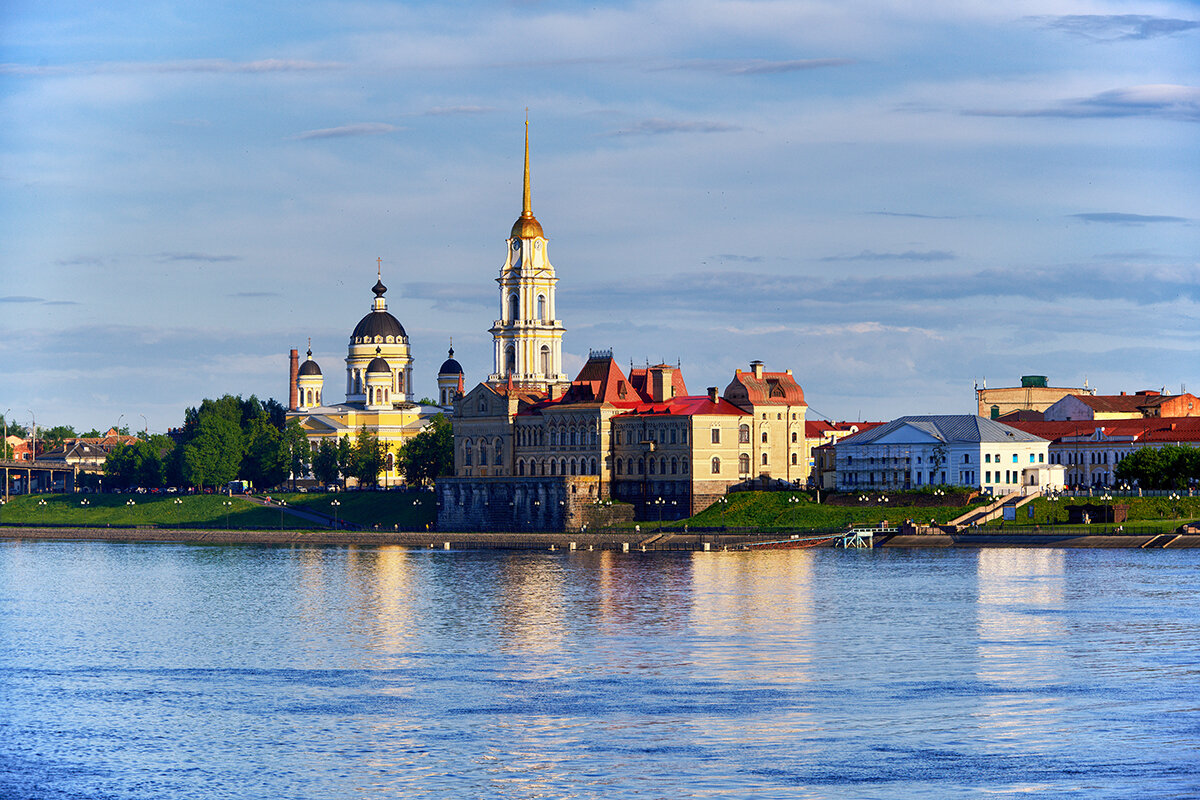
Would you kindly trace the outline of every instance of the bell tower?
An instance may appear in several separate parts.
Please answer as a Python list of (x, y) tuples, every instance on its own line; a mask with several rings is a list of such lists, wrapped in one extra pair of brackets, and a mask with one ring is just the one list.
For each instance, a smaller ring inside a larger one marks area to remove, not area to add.
[(488, 377), (491, 383), (509, 383), (524, 388), (548, 390), (551, 385), (570, 382), (562, 370), (562, 339), (565, 329), (561, 320), (556, 318), (555, 289), (558, 278), (548, 258), (547, 241), (541, 225), (532, 213), (529, 164), (528, 118), (525, 124), (525, 145), (522, 214), (513, 225), (507, 244), (506, 260), (497, 279), (500, 289), (500, 316), (490, 330), (494, 338), (494, 372)]

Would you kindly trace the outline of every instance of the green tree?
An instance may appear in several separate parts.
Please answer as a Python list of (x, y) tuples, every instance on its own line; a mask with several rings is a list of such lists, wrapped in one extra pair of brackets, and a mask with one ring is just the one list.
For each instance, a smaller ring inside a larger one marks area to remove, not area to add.
[(239, 471), (242, 479), (250, 481), (255, 487), (264, 489), (278, 485), (286, 479), (289, 455), (282, 434), (269, 420), (265, 412), (250, 421), (246, 435), (245, 455)]
[(172, 444), (171, 440), (165, 436), (157, 435), (141, 441), (114, 449), (107, 455), (104, 467), (105, 475), (112, 479), (111, 485), (127, 488), (135, 486), (153, 488), (162, 486), (164, 481), (164, 456), (170, 451)]
[(354, 454), (354, 449), (349, 437), (340, 437), (337, 444), (337, 462), (339, 473), (341, 478), (342, 488), (345, 488), (347, 476), (352, 475)]
[(444, 415), (438, 414), (432, 419), (431, 424), (404, 444), (399, 451), (399, 467), (404, 473), (406, 482), (413, 486), (427, 485), (440, 476), (453, 474), (453, 440), (451, 423)]
[(288, 468), (292, 478), (292, 486), (294, 491), (297, 477), (308, 474), (313, 453), (306, 434), (297, 419), (293, 419), (286, 422), (283, 432), (283, 437), (287, 454)]
[(377, 484), (379, 473), (383, 469), (384, 459), (383, 449), (377, 436), (369, 431), (364, 425), (358, 432), (353, 449), (351, 473), (358, 481), (360, 486), (373, 485)]
[(317, 481), (323, 486), (333, 484), (339, 479), (338, 456), (337, 447), (329, 438), (322, 438), (317, 450), (312, 459), (312, 471)]
[(243, 439), (239, 426), (218, 410), (199, 413), (196, 425), (196, 433), (184, 447), (182, 455), (183, 477), (190, 484), (199, 487), (220, 485), (236, 479), (243, 455)]
[(1163, 454), (1159, 449), (1144, 447), (1135, 451), (1120, 462), (1114, 471), (1115, 476), (1119, 480), (1135, 483), (1142, 488), (1149, 489), (1163, 488), (1166, 482), (1166, 466)]
[(63, 447), (65, 440), (77, 437), (75, 430), (72, 426), (64, 425), (60, 425), (48, 428), (40, 428), (38, 432), (38, 453), (48, 452)]

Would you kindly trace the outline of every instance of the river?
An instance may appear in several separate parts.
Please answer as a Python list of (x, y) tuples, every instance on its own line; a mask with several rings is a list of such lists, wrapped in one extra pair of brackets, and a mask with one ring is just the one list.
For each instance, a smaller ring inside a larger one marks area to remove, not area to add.
[(1195, 551), (991, 549), (670, 553), (451, 551), (377, 547), (198, 546), (178, 544), (10, 541), (0, 543), (0, 797), (34, 800), (450, 798), (944, 798), (965, 797), (1192, 798), (1200, 796), (1200, 567)]

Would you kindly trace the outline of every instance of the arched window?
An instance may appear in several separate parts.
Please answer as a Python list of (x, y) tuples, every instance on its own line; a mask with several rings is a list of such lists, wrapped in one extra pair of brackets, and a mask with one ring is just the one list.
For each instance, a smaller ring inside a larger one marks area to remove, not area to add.
[(626, 473), (630, 475), (634, 475), (634, 463), (632, 458), (628, 458), (626, 462)]
[(551, 367), (550, 360), (550, 349), (548, 345), (543, 345), (540, 350), (540, 370), (543, 375), (549, 375)]
[(638, 460), (638, 475), (645, 475), (645, 464), (644, 459), (640, 458)]
[(621, 459), (616, 459), (616, 475), (623, 475), (623, 463)]
[(656, 461), (653, 457), (649, 461), (649, 474), (652, 475), (656, 474)]
[(711, 470), (712, 474), (720, 474), (720, 466), (721, 466), (719, 457), (713, 457), (711, 461)]
[(575, 459), (571, 459), (569, 464), (570, 470), (570, 475), (577, 475), (577, 464)]
[(797, 443), (798, 441), (798, 434), (795, 430), (791, 434), (791, 439), (792, 443)]
[(473, 464), (473, 446), (471, 440), (468, 439), (465, 443), (464, 448), (464, 466), (470, 466)]
[(479, 445), (479, 460), (481, 466), (486, 466), (488, 463), (488, 453), (486, 441), (481, 441)]
[(514, 345), (509, 345), (505, 351), (505, 370), (506, 374), (511, 374), (516, 372), (515, 364), (516, 358), (516, 351)]
[(682, 466), (682, 473), (686, 475), (689, 473), (689, 461), (685, 456), (682, 460), (681, 468)]
[(761, 434), (761, 442), (765, 444), (766, 443), (768, 442), (768, 434), (766, 430), (763, 430)]
[(796, 453), (792, 453), (791, 456), (791, 464), (796, 466), (798, 462), (798, 458)]
[(671, 457), (671, 474), (673, 475), (678, 473), (678, 461), (676, 457)]
[(596, 458), (592, 458), (590, 462), (590, 475), (598, 475), (598, 462)]
[(317, 390), (316, 393), (316, 403), (319, 407), (321, 404), (321, 390)]
[(739, 443), (750, 443), (750, 427), (746, 424), (739, 425)]
[(306, 404), (309, 406), (313, 406), (313, 392), (311, 389), (307, 391), (307, 400)]
[(546, 297), (543, 295), (539, 295), (537, 299), (537, 316), (540, 321), (545, 322), (547, 321), (547, 316)]
[(550, 463), (550, 475), (557, 475), (557, 462), (551, 458)]
[(665, 456), (660, 459), (660, 474), (667, 475), (667, 459)]
[(518, 295), (514, 293), (509, 296), (509, 320), (515, 320), (519, 319), (519, 302)]
[(494, 465), (499, 466), (503, 464), (503, 456), (502, 443), (499, 438), (495, 444), (494, 461)]
[(748, 454), (740, 454), (738, 460), (740, 474), (748, 474), (750, 471), (750, 458)]
[(761, 462), (764, 467), (768, 464), (768, 454), (764, 452), (761, 456)]
[(517, 472), (518, 476), (525, 476), (525, 460), (518, 460), (517, 465)]
[(559, 473), (566, 476), (567, 464), (566, 459), (559, 459)]

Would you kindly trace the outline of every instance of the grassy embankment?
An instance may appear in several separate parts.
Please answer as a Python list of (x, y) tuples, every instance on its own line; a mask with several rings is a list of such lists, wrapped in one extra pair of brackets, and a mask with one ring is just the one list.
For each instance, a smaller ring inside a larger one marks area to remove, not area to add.
[[(271, 493), (271, 499), (284, 501), (291, 507), (304, 509), (327, 516), (332, 516), (336, 510), (337, 520), (372, 529), (377, 525), (383, 530), (420, 531), (434, 523), (436, 516), (436, 502), (434, 494), (425, 492), (375, 492), (369, 491), (353, 492), (331, 493)], [(331, 504), (335, 500), (340, 504), (335, 507)]]
[[(690, 519), (677, 522), (665, 523), (673, 526), (687, 524), (692, 527), (718, 527), (767, 529), (785, 529), (791, 531), (818, 530), (843, 530), (853, 524), (877, 524), (885, 520), (897, 524), (909, 518), (926, 523), (932, 519), (941, 524), (962, 515), (970, 508), (986, 504), (989, 500), (982, 498), (963, 506), (925, 506), (903, 505), (919, 493), (889, 492), (889, 502), (846, 506), (814, 502), (808, 494), (801, 492), (739, 492), (728, 495), (728, 503), (717, 503)], [(642, 526), (658, 524), (652, 521)]]
[(259, 506), (242, 497), (229, 497), (218, 495), (120, 495), (98, 494), (43, 494), (14, 496), (0, 510), (0, 523), (12, 525), (42, 526), (206, 528), (259, 529), (277, 529), (283, 527), (290, 529), (321, 527), (316, 524), (290, 515), (281, 516), (278, 510)]
[[(1068, 515), (1066, 505), (1101, 505), (1108, 504), (1129, 506), (1128, 521), (1122, 524), (1127, 533), (1159, 533), (1173, 530), (1183, 523), (1200, 519), (1200, 497), (1181, 497), (1175, 501), (1167, 497), (1115, 497), (1110, 501), (1103, 501), (1098, 497), (1062, 498), (1054, 501), (1040, 497), (1029, 503), (1033, 508), (1033, 518), (1028, 516), (1027, 506), (1017, 509), (1017, 521), (1004, 523), (1008, 526), (1063, 526), (1067, 524)], [(988, 527), (999, 527), (1001, 520), (990, 522)]]

